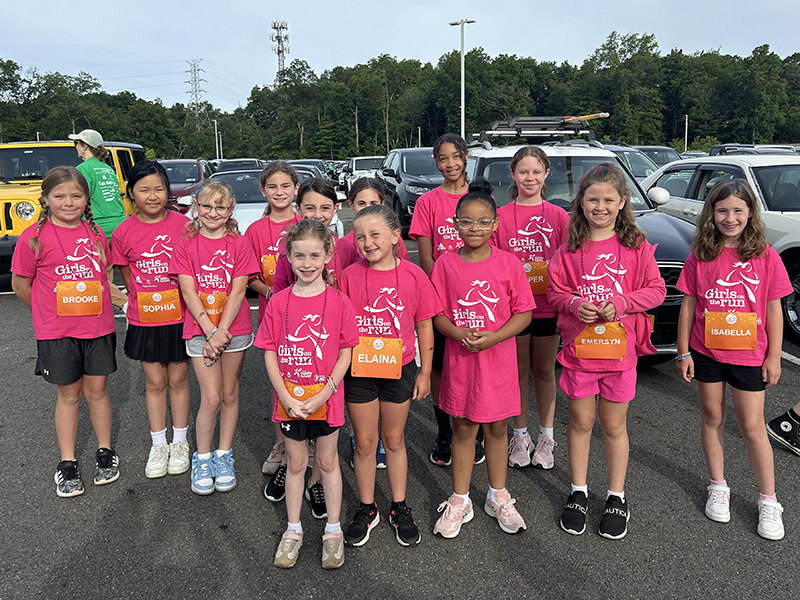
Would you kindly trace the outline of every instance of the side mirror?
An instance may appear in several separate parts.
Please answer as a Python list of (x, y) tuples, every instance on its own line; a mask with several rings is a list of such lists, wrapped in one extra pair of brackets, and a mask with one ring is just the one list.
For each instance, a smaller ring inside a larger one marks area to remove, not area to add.
[(652, 187), (647, 193), (648, 197), (655, 205), (660, 206), (665, 204), (669, 201), (670, 197), (669, 193), (666, 189), (659, 187)]
[(382, 173), (387, 177), (389, 177), (396, 178), (396, 174), (394, 170), (390, 168), (387, 167), (382, 169)]

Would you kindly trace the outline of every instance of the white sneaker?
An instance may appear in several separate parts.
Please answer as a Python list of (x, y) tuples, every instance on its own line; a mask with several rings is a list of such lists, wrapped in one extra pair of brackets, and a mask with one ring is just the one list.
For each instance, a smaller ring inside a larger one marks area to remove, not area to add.
[(176, 475), (184, 473), (189, 470), (191, 462), (191, 453), (188, 441), (184, 441), (170, 444), (169, 449), (169, 458), (168, 473), (171, 475)]
[(145, 470), (145, 474), (147, 478), (159, 478), (165, 476), (168, 470), (169, 454), (169, 447), (165, 444), (151, 446), (151, 447)]
[(775, 501), (767, 499), (759, 500), (759, 521), (757, 531), (760, 536), (766, 539), (773, 540), (782, 540), (785, 534), (782, 515), (783, 509), (781, 504)]
[(532, 440), (529, 434), (525, 433), (522, 437), (514, 433), (511, 437), (508, 448), (508, 463), (510, 467), (516, 467), (521, 468), (530, 465), (531, 461), (531, 455), (534, 449)]
[(705, 509), (705, 513), (708, 518), (717, 522), (726, 523), (730, 521), (730, 488), (726, 485), (712, 484), (707, 487), (708, 493)]
[(285, 450), (285, 443), (282, 441), (277, 441), (274, 445), (269, 455), (262, 465), (262, 473), (268, 475), (273, 475), (283, 461)]

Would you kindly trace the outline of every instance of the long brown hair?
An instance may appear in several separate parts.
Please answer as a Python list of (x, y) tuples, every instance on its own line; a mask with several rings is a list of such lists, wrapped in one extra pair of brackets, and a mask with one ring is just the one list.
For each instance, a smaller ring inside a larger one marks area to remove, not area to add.
[[(283, 173), (289, 176), (294, 186), (297, 187), (299, 183), (299, 179), (296, 171), (289, 162), (279, 160), (268, 163), (261, 172), (259, 179), (259, 186), (263, 191), (267, 183), (268, 179), (278, 173)], [(262, 218), (271, 214), (271, 206), (268, 200), (262, 216)]]
[[(288, 231), (285, 238), (285, 251), (287, 259), (290, 259), (292, 246), (295, 242), (308, 239), (316, 239), (322, 242), (324, 250), (326, 254), (334, 252), (335, 248), (334, 238), (328, 229), (319, 221), (312, 219), (303, 219), (291, 227)], [(323, 268), (322, 274), (323, 280), (334, 286), (334, 283), (329, 275), (326, 264)], [(293, 281), (297, 276), (292, 272)]]
[[(542, 165), (546, 173), (550, 168), (550, 163), (549, 159), (545, 153), (541, 148), (534, 146), (526, 146), (519, 149), (512, 158), (510, 165), (510, 171), (513, 173), (521, 160), (527, 157), (532, 157), (538, 160)], [(516, 181), (512, 181), (508, 188), (508, 197), (515, 201), (519, 193)], [(544, 200), (546, 196), (546, 185), (542, 184), (541, 196)]]
[(232, 212), (235, 206), (235, 196), (230, 186), (226, 183), (220, 180), (206, 179), (201, 184), (197, 191), (195, 192), (191, 210), (191, 220), (186, 226), (186, 233), (187, 237), (195, 237), (199, 232), (202, 226), (198, 213), (197, 206), (203, 199), (213, 197), (216, 195), (222, 196), (217, 205), (223, 204), (226, 200), (230, 203), (231, 215), (225, 223), (225, 233), (237, 238), (240, 234), (238, 227), (238, 223), (232, 216)]

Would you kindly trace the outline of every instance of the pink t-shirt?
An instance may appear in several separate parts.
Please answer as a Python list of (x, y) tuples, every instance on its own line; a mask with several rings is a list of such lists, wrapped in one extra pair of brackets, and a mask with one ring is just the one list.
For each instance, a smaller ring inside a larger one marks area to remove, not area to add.
[[(737, 365), (762, 366), (769, 350), (766, 328), (768, 302), (779, 299), (791, 293), (793, 289), (784, 265), (776, 251), (770, 246), (763, 255), (744, 263), (739, 260), (737, 248), (724, 248), (721, 255), (712, 262), (700, 262), (693, 253), (688, 257), (676, 287), (687, 295), (697, 299), (694, 324), (690, 338), (690, 346), (720, 362)], [(728, 350), (707, 348), (705, 344), (706, 312), (756, 313), (757, 346), (755, 350)]]
[[(169, 266), (175, 243), (183, 237), (189, 219), (177, 212), (167, 210), (165, 219), (156, 223), (145, 223), (134, 215), (122, 222), (113, 232), (112, 264), (130, 267), (130, 280), (127, 316), (129, 323), (139, 326), (171, 325), (183, 322), (186, 311), (177, 280), (169, 276)], [(162, 322), (140, 322), (138, 293), (156, 293), (177, 290), (179, 297), (177, 306), (180, 310), (181, 318)]]
[(370, 337), (399, 338), (403, 339), (403, 366), (412, 361), (416, 357), (415, 338), (415, 323), (428, 319), (442, 312), (441, 304), (427, 276), (421, 268), (407, 260), (400, 260), (397, 269), (383, 270), (368, 269), (368, 261), (362, 259), (346, 269), (337, 280), (338, 287), (350, 298), (355, 308), (359, 335)]
[(464, 245), (458, 231), (454, 226), (453, 219), (456, 212), (456, 206), (462, 195), (445, 193), (440, 186), (420, 196), (415, 205), (409, 234), (415, 241), (419, 237), (427, 237), (432, 239), (433, 255), (434, 262), (444, 253), (456, 251)]
[[(345, 295), (330, 286), (326, 286), (325, 291), (313, 297), (300, 297), (292, 293), (292, 288), (285, 289), (274, 295), (268, 304), (264, 318), (258, 329), (255, 341), (257, 347), (276, 352), (281, 376), (284, 380), (297, 385), (312, 385), (326, 382), (336, 364), (340, 349), (358, 346), (358, 333), (353, 305)], [(335, 428), (344, 424), (344, 394), (343, 385), (339, 385), (338, 389), (327, 401), (327, 423)], [(272, 421), (281, 421), (277, 413), (278, 394), (273, 393)]]
[[(408, 252), (402, 237), (401, 237), (397, 244), (397, 252), (400, 258), (404, 260), (410, 260)], [(355, 241), (353, 230), (344, 235), (340, 240), (345, 240), (351, 243), (356, 249), (357, 254), (360, 259), (361, 257), (359, 250), (358, 252), (358, 247)]]
[[(248, 238), (253, 246), (257, 260), (262, 268), (259, 272), (259, 279), (266, 283), (263, 270), (263, 257), (272, 256), (278, 257), (283, 254), (285, 247), (285, 237), (287, 232), (295, 224), (302, 219), (295, 214), (292, 218), (281, 222), (274, 222), (268, 215), (254, 222), (249, 226), (244, 235)], [(258, 323), (261, 322), (267, 302), (267, 298), (259, 294)]]
[[(19, 276), (32, 278), (32, 316), (35, 338), (39, 340), (50, 340), (70, 337), (82, 339), (94, 339), (115, 331), (112, 303), (106, 275), (106, 263), (99, 257), (96, 247), (96, 238), (88, 224), (83, 221), (75, 228), (59, 227), (48, 221), (40, 231), (40, 251), (37, 257), (28, 243), (35, 235), (37, 224), (32, 225), (23, 231), (17, 241), (12, 260), (11, 271)], [(100, 315), (86, 316), (58, 316), (57, 284), (62, 281), (67, 282), (99, 281), (102, 287), (102, 310)], [(101, 230), (99, 239), (107, 260), (111, 258), (105, 234)]]
[[(479, 262), (464, 262), (456, 251), (444, 254), (435, 262), (431, 274), (431, 280), (443, 306), (443, 313), (456, 327), (477, 329), (487, 331), (497, 331), (515, 314), (533, 310), (535, 303), (522, 263), (511, 254), (493, 247), (490, 258)], [(498, 421), (519, 414), (519, 386), (517, 370), (516, 343), (513, 337), (475, 354), (452, 339), (446, 340), (440, 400), (440, 407), (449, 414), (482, 423)]]
[[(513, 202), (498, 209), (498, 228), (493, 234), (490, 240), (491, 244), (514, 255), (523, 263), (549, 262), (563, 243), (568, 239), (569, 216), (565, 210), (546, 201), (537, 206), (519, 205)], [(557, 314), (548, 303), (545, 292), (535, 296), (536, 307), (533, 312), (533, 318), (552, 318)]]
[[(645, 241), (638, 249), (622, 247), (616, 235), (598, 242), (587, 242), (582, 248), (571, 254), (565, 243), (549, 263), (547, 296), (551, 305), (558, 313), (558, 325), (561, 330), (562, 346), (558, 359), (562, 366), (585, 372), (624, 371), (635, 367), (642, 347), (648, 347), (652, 324), (644, 312), (662, 304), (666, 294), (666, 288), (655, 259), (655, 246)], [(584, 301), (597, 305), (607, 300), (614, 304), (616, 311), (616, 321), (620, 321), (625, 332), (625, 356), (622, 360), (608, 359), (579, 359), (576, 355), (575, 340), (588, 326), (577, 317), (580, 304)]]
[[(343, 238), (339, 239), (334, 238), (335, 243), (333, 257), (327, 267), (327, 271), (336, 278), (341, 273), (349, 266), (357, 262), (359, 258), (357, 251), (354, 245)], [(292, 270), (288, 259), (284, 253), (279, 257), (277, 265), (274, 286), (274, 292), (280, 291), (290, 286), (296, 281), (296, 277)]]
[[(172, 276), (189, 275), (193, 277), (198, 293), (210, 294), (224, 292), (230, 297), (234, 278), (248, 277), (259, 272), (259, 265), (250, 242), (246, 237), (227, 235), (218, 239), (207, 238), (200, 233), (195, 236), (183, 238), (176, 243), (169, 271)], [(249, 304), (244, 299), (239, 311), (229, 329), (231, 335), (243, 335), (252, 333), (252, 323)], [(202, 329), (195, 321), (190, 311), (186, 309), (184, 322), (183, 339), (189, 339), (196, 335), (204, 335)]]

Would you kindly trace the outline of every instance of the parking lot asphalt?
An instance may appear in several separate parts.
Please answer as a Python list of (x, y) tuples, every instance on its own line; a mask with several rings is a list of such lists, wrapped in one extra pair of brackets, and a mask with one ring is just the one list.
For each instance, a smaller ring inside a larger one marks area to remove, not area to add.
[[(556, 464), (553, 470), (509, 470), (508, 487), (529, 527), (517, 536), (503, 533), (481, 509), (488, 484), (485, 464), (475, 467), (471, 489), (477, 515), (454, 540), (432, 536), (438, 506), (452, 490), (449, 469), (432, 465), (427, 458), (436, 432), (430, 400), (413, 402), (407, 428), (409, 463), (407, 500), (423, 533), (420, 545), (404, 548), (395, 541), (386, 519), (390, 497), (386, 471), (378, 471), (376, 497), (383, 519), (363, 548), (347, 548), (345, 566), (334, 572), (320, 568), (322, 522), (312, 518), (307, 503), (302, 512), (306, 540), (296, 568), (282, 571), (271, 564), (286, 519), (284, 504), (268, 502), (261, 493), (267, 479), (259, 469), (274, 440), (268, 412), (271, 392), (260, 349), (248, 349), (242, 378), (240, 420), (234, 446), (238, 484), (234, 491), (200, 498), (189, 490), (189, 474), (150, 480), (143, 475), (150, 443), (144, 405), (144, 381), (141, 368), (122, 354), (126, 320), (116, 318), (118, 371), (108, 379), (114, 411), (113, 441), (120, 455), (122, 476), (110, 486), (90, 485), (95, 443), (85, 406), (81, 410), (77, 449), (87, 488), (85, 495), (70, 499), (56, 498), (52, 477), (58, 458), (53, 417), (56, 389), (33, 375), (36, 352), (29, 311), (10, 293), (10, 277), (0, 275), (0, 354), (3, 358), (3, 409), (0, 413), (0, 445), (5, 467), (0, 490), (0, 513), (4, 526), (0, 599), (73, 597), (102, 598), (486, 598), (698, 598), (793, 597), (798, 591), (800, 458), (776, 447), (775, 464), (778, 497), (785, 508), (786, 538), (778, 543), (764, 540), (756, 535), (758, 490), (730, 404), (726, 429), (726, 477), (732, 488), (732, 520), (726, 524), (713, 523), (703, 515), (707, 475), (700, 440), (697, 386), (680, 382), (671, 358), (641, 360), (637, 397), (629, 407), (630, 460), (626, 490), (632, 512), (627, 538), (614, 542), (596, 534), (607, 486), (601, 429), (594, 427), (589, 474), (590, 500), (587, 533), (577, 537), (561, 531), (557, 522), (570, 488), (566, 448), (567, 400), (559, 390), (556, 409)], [(796, 403), (800, 366), (784, 359), (781, 383), (766, 394), (766, 413), (769, 419)], [(339, 443), (344, 484), (343, 525), (348, 523), (358, 503), (355, 479), (347, 458), (346, 424)], [(192, 416), (199, 406), (199, 390), (192, 376)], [(787, 355), (800, 357), (800, 348), (785, 342)], [(529, 425), (537, 424), (534, 398)], [(190, 420), (189, 440), (194, 445), (194, 422)]]

